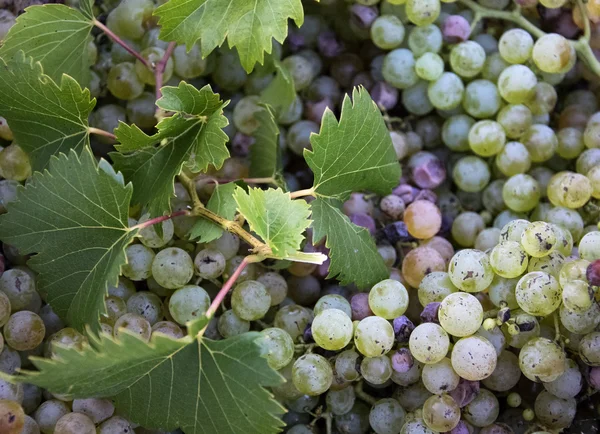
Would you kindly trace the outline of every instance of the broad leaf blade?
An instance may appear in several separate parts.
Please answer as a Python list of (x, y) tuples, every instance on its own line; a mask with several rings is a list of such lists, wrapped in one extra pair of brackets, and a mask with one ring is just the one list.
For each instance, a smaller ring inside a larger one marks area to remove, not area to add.
[(255, 178), (272, 177), (281, 170), (279, 139), (280, 133), (272, 109), (268, 106), (264, 106), (264, 109), (259, 111), (254, 115), (259, 124), (253, 135), (255, 142), (250, 148), (250, 176)]
[(287, 35), (287, 20), (292, 18), (298, 27), (302, 25), (304, 17), (301, 0), (170, 0), (155, 11), (161, 27), (160, 39), (167, 41), (175, 41), (190, 48), (200, 38), (204, 58), (227, 39), (230, 48), (237, 48), (242, 65), (247, 72), (251, 72), (256, 62), (264, 63), (264, 52), (271, 53), (273, 38), (282, 43)]
[(296, 92), (292, 77), (289, 71), (278, 60), (274, 59), (273, 62), (276, 73), (275, 77), (271, 83), (263, 90), (260, 96), (261, 97), (261, 101), (275, 108), (277, 113), (281, 113), (288, 109), (289, 107), (294, 101), (296, 97)]
[(177, 87), (162, 87), (163, 96), (157, 103), (163, 110), (176, 112), (173, 116), (162, 120), (157, 127), (159, 132), (149, 137), (136, 126), (121, 125), (114, 131), (120, 144), (116, 147), (119, 152), (111, 154), (115, 167), (123, 173), (126, 180), (132, 182), (134, 186), (133, 201), (147, 207), (149, 212), (153, 217), (170, 211), (170, 200), (174, 194), (174, 179), (180, 172), (186, 161), (196, 169), (206, 171), (209, 165), (219, 168), (229, 155), (225, 144), (228, 137), (222, 130), (228, 122), (223, 113), (224, 104), (218, 94), (213, 93), (209, 85), (199, 90), (183, 82)]
[[(213, 193), (206, 206), (211, 211), (228, 220), (232, 220), (235, 216), (237, 204), (234, 199), (233, 194), (236, 187), (236, 183), (228, 183), (221, 185), (216, 185)], [(194, 240), (198, 237), (198, 242), (207, 243), (220, 237), (223, 233), (223, 229), (212, 221), (202, 218), (200, 218), (191, 229), (189, 233), (189, 238)]]
[(90, 92), (86, 89), (82, 90), (78, 83), (71, 77), (63, 75), (59, 86), (49, 77), (45, 75), (40, 64), (18, 52), (15, 57), (7, 61), (0, 59), (0, 115), (6, 118), (19, 144), (29, 155), (32, 162), (33, 169), (39, 171), (45, 168), (51, 156), (60, 152), (67, 153), (71, 148), (79, 152), (89, 145), (88, 117), (95, 105), (95, 99), (90, 99)]
[(34, 384), (54, 392), (79, 398), (90, 397), (112, 397), (119, 412), (129, 419), (148, 428), (168, 430), (180, 428), (187, 434), (267, 434), (279, 432), (284, 423), (277, 417), (285, 411), (263, 387), (275, 386), (281, 382), (281, 377), (267, 365), (256, 342), (259, 333), (247, 333), (225, 340), (194, 339), (188, 336), (177, 340), (155, 334), (149, 344), (124, 332), (119, 342), (104, 334), (98, 338), (92, 337), (90, 346), (80, 352), (72, 349), (57, 349), (57, 359), (31, 359), (40, 372), (24, 372), (11, 380)]
[(313, 239), (316, 243), (326, 237), (326, 245), (330, 250), (330, 265), (328, 278), (337, 277), (343, 285), (351, 283), (355, 283), (359, 288), (367, 287), (389, 277), (389, 272), (382, 259), (371, 236), (367, 230), (355, 225), (340, 210), (341, 203), (332, 199), (316, 198), (311, 204), (313, 223)]
[(347, 95), (344, 100), (339, 123), (331, 111), (327, 110), (323, 117), (320, 133), (311, 137), (312, 151), (304, 150), (305, 159), (314, 173), (314, 190), (318, 196), (345, 200), (353, 191), (369, 190), (382, 194), (388, 194), (399, 182), (401, 171), (388, 131), (378, 108), (363, 87), (353, 90), (353, 102)]
[(35, 61), (40, 61), (43, 66), (45, 73), (55, 81), (60, 81), (63, 73), (72, 77), (83, 86), (88, 86), (90, 79), (90, 61), (88, 49), (88, 44), (91, 30), (93, 26), (93, 17), (89, 17), (90, 11), (86, 10), (85, 14), (75, 9), (59, 4), (49, 4), (51, 5), (33, 6), (27, 8), (25, 13), (18, 17), (16, 23), (9, 31), (0, 50), (0, 57), (6, 61), (21, 50), (28, 56), (32, 56)]
[(124, 249), (136, 233), (128, 229), (128, 212), (132, 190), (132, 185), (124, 186), (110, 174), (99, 169), (90, 150), (86, 148), (80, 156), (72, 149), (68, 156), (62, 154), (51, 159), (48, 172), (35, 172), (25, 188), (20, 190), (17, 201), (10, 204), (8, 213), (0, 216), (0, 239), (16, 247), (23, 253), (37, 253), (27, 264), (38, 273), (38, 289), (47, 295), (47, 300), (57, 314), (73, 327), (83, 330), (86, 324), (90, 324), (94, 330), (99, 327), (98, 319), (105, 311), (104, 299), (108, 285), (116, 285), (121, 266), (126, 261)]

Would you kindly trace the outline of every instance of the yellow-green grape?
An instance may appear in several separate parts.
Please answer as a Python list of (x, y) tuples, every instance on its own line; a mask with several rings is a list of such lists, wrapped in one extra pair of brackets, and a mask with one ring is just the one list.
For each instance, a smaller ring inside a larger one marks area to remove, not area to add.
[(514, 278), (519, 276), (524, 273), (528, 265), (528, 256), (525, 252), (520, 243), (513, 241), (503, 241), (492, 249), (490, 256), (490, 263), (495, 273), (504, 278)]
[(543, 257), (555, 250), (557, 243), (557, 239), (556, 232), (552, 225), (544, 222), (531, 222), (522, 233), (520, 242), (527, 254), (534, 257)]
[[(162, 60), (165, 55), (165, 50), (158, 47), (149, 47), (141, 51), (141, 55), (149, 65), (156, 65)], [(146, 84), (155, 85), (155, 75), (153, 70), (151, 70), (147, 67), (138, 59), (135, 63), (135, 71), (139, 79)], [(169, 58), (165, 66), (163, 74), (163, 81), (166, 82), (172, 77), (174, 67), (172, 58)]]
[(572, 127), (568, 127), (559, 130), (557, 134), (558, 141), (558, 145), (556, 152), (561, 158), (568, 159), (573, 159), (581, 155), (585, 147), (582, 133), (579, 129)]
[(144, 341), (149, 342), (151, 335), (151, 324), (142, 316), (132, 313), (128, 313), (118, 318), (114, 325), (113, 332), (114, 337), (118, 338), (121, 334), (126, 333), (130, 334)]
[(15, 143), (13, 143), (0, 151), (0, 173), (2, 177), (11, 180), (20, 182), (25, 180), (31, 176), (32, 171), (29, 157), (25, 151), (20, 146)]
[(507, 279), (496, 275), (493, 280), (488, 289), (488, 295), (491, 301), (495, 306), (500, 307), (503, 302), (507, 304), (510, 309), (515, 309), (519, 307), (515, 297), (515, 288), (518, 281), (518, 278)]
[(43, 341), (46, 330), (43, 320), (33, 312), (23, 311), (13, 313), (8, 320), (3, 329), (3, 335), (6, 342), (11, 348), (20, 351), (25, 351), (34, 349)]
[(155, 257), (155, 254), (153, 250), (141, 244), (132, 244), (125, 249), (127, 263), (121, 267), (122, 274), (129, 279), (135, 281), (139, 281), (147, 279), (152, 275), (152, 263)]
[(527, 274), (521, 278), (517, 284), (515, 291), (515, 296), (520, 307), (526, 312), (532, 315), (539, 316), (547, 316), (559, 307), (561, 300), (561, 288), (557, 280), (549, 274), (539, 271), (535, 271)]
[(474, 124), (469, 131), (468, 139), (469, 145), (472, 151), (479, 156), (488, 157), (498, 154), (502, 149), (506, 142), (506, 136), (503, 127), (497, 122), (489, 120), (482, 120)]
[(484, 189), (489, 182), (491, 177), (490, 169), (484, 160), (475, 156), (466, 156), (457, 161), (453, 169), (452, 175), (452, 179), (461, 190), (472, 193), (478, 192)]
[(387, 319), (393, 319), (404, 314), (408, 307), (409, 299), (408, 293), (405, 287), (398, 281), (390, 279), (386, 279), (376, 284), (369, 293), (369, 306), (375, 315)]
[[(142, 229), (138, 232), (138, 236), (143, 245), (152, 248), (159, 248), (167, 244), (172, 239), (174, 232), (174, 226), (172, 220), (166, 220), (161, 223), (162, 232), (162, 236), (159, 236), (154, 225), (149, 226)], [(145, 213), (137, 223), (143, 223), (151, 219), (150, 214)]]
[(518, 393), (514, 392), (513, 392), (508, 395), (506, 400), (508, 405), (513, 408), (516, 408), (520, 406), (522, 402), (522, 398), (521, 397)]
[(595, 166), (587, 172), (586, 176), (590, 182), (592, 189), (592, 194), (591, 192), (592, 197), (597, 198), (595, 199), (600, 199), (600, 165)]
[(539, 38), (535, 43), (533, 48), (532, 57), (535, 64), (538, 68), (544, 72), (551, 73), (556, 73), (567, 72), (574, 64), (576, 60), (576, 52), (574, 47), (564, 36), (554, 33), (550, 33)]
[(383, 384), (389, 380), (393, 372), (390, 359), (385, 355), (377, 357), (365, 357), (361, 363), (360, 367), (363, 378), (370, 383), (378, 385)]
[(249, 331), (250, 327), (250, 322), (242, 319), (238, 317), (232, 309), (226, 311), (219, 317), (217, 325), (218, 331), (220, 335), (226, 338), (239, 335)]
[(558, 139), (553, 129), (545, 125), (537, 123), (530, 126), (520, 138), (520, 140), (528, 150), (531, 161), (539, 163), (549, 160), (554, 154), (558, 146)]
[(509, 178), (505, 183), (503, 187), (502, 196), (506, 204), (511, 210), (519, 212), (526, 212), (532, 210), (539, 202), (541, 195), (539, 184), (532, 176), (524, 174), (518, 174)]
[(558, 277), (560, 285), (564, 287), (568, 282), (576, 280), (581, 280), (587, 283), (587, 279), (586, 274), (590, 261), (583, 259), (576, 259), (569, 262), (564, 263), (561, 268)]
[(288, 333), (281, 329), (273, 327), (274, 328), (268, 328), (261, 331), (263, 338), (259, 340), (263, 353), (269, 365), (273, 369), (278, 370), (286, 366), (292, 361), (294, 354), (294, 343), (291, 337)]
[(443, 359), (448, 352), (450, 342), (449, 337), (442, 327), (434, 323), (423, 323), (416, 327), (410, 335), (409, 344), (410, 351), (414, 358), (423, 363), (428, 364), (437, 363)]
[(496, 167), (506, 176), (511, 176), (527, 172), (531, 166), (531, 161), (528, 150), (521, 142), (512, 141), (507, 143), (501, 151), (496, 155), (495, 162)]
[(562, 300), (565, 307), (573, 312), (582, 313), (590, 309), (593, 301), (593, 294), (587, 282), (580, 280), (573, 280), (565, 283), (562, 288)]
[(550, 382), (555, 380), (566, 371), (566, 357), (564, 351), (558, 344), (551, 340), (543, 337), (538, 337), (531, 340), (524, 345), (519, 354), (519, 365), (523, 374), (532, 381), (537, 382), (541, 381), (546, 382)]
[(248, 321), (253, 321), (264, 317), (271, 305), (271, 300), (270, 295), (265, 286), (260, 282), (253, 280), (248, 280), (237, 284), (232, 293), (231, 300), (231, 306), (236, 315), (242, 319)]
[(407, 0), (405, 9), (407, 17), (412, 23), (418, 26), (425, 26), (434, 23), (440, 14), (441, 8), (440, 0)]
[(322, 348), (333, 351), (342, 349), (349, 343), (352, 338), (353, 332), (352, 322), (349, 316), (343, 311), (336, 309), (325, 309), (314, 318), (311, 328), (313, 337), (316, 343)]
[(445, 432), (450, 431), (456, 427), (460, 421), (461, 413), (460, 408), (454, 399), (447, 394), (443, 394), (439, 395), (435, 395), (427, 399), (423, 406), (423, 419), (426, 425), (431, 429), (437, 432)]
[(483, 68), (486, 57), (485, 50), (477, 42), (471, 41), (465, 41), (456, 45), (451, 49), (450, 56), (450, 65), (455, 73), (463, 77), (470, 78), (476, 76)]
[(600, 308), (598, 303), (592, 303), (592, 306), (587, 311), (580, 313), (569, 310), (563, 304), (559, 310), (559, 315), (561, 323), (568, 331), (579, 335), (588, 333), (594, 330), (600, 322)]
[(200, 44), (196, 43), (192, 47), (190, 51), (188, 52), (185, 45), (179, 45), (173, 50), (174, 70), (175, 74), (180, 77), (189, 79), (204, 75), (208, 68), (208, 58), (203, 58), (202, 56)]
[[(397, 400), (392, 398), (385, 398), (377, 401), (373, 406), (369, 414), (369, 424), (374, 431), (379, 434), (389, 434), (398, 433), (398, 431), (404, 424), (406, 412)], [(350, 386), (348, 389), (354, 390)]]
[(565, 372), (555, 380), (551, 382), (543, 383), (544, 387), (547, 391), (560, 398), (565, 399), (573, 398), (578, 395), (581, 390), (583, 385), (582, 376), (577, 363), (572, 359), (567, 359), (567, 366)]
[(508, 103), (515, 104), (521, 104), (526, 102), (534, 95), (537, 82), (537, 78), (531, 69), (523, 65), (511, 65), (502, 71), (498, 78), (498, 89), (501, 95)]
[(488, 256), (483, 252), (472, 249), (463, 249), (455, 254), (451, 260), (448, 271), (452, 283), (460, 290), (473, 293), (482, 291), (490, 285), (494, 277), (494, 273), (489, 261)]
[[(559, 432), (571, 425), (575, 417), (577, 409), (577, 402), (574, 398), (564, 399), (557, 397), (546, 391), (542, 391), (537, 397), (534, 404), (535, 415), (539, 421), (539, 423), (555, 432)], [(540, 432), (532, 434), (545, 434), (545, 432)]]
[(433, 364), (427, 364), (423, 367), (422, 374), (422, 380), (424, 385), (428, 391), (434, 394), (442, 394), (443, 392), (450, 391), (456, 388), (460, 380), (460, 378), (453, 369), (449, 358), (445, 357), (440, 362)]
[(541, 271), (552, 275), (555, 279), (559, 279), (559, 274), (565, 260), (565, 256), (557, 250), (553, 252), (548, 255), (541, 258), (531, 258), (528, 265), (527, 270), (528, 272)]
[(566, 257), (571, 255), (573, 247), (573, 236), (570, 230), (564, 228), (558, 225), (554, 225), (554, 227), (557, 237), (556, 251), (561, 253), (562, 255)]
[(375, 316), (370, 316), (360, 321), (356, 327), (354, 334), (354, 340), (356, 347), (361, 354), (368, 357), (374, 357), (382, 355), (386, 353), (392, 348), (395, 338), (393, 328), (389, 322), (382, 318)]
[(317, 396), (327, 391), (331, 385), (333, 378), (333, 371), (328, 361), (324, 357), (317, 354), (312, 353), (303, 355), (294, 362), (292, 370), (292, 380), (294, 385), (301, 393), (312, 396)]
[(371, 39), (376, 46), (385, 50), (391, 50), (399, 47), (403, 42), (405, 34), (405, 28), (401, 20), (397, 16), (382, 14), (372, 23), (370, 30)]
[(485, 387), (496, 392), (506, 392), (516, 386), (521, 376), (521, 370), (520, 372), (518, 357), (510, 351), (503, 351), (498, 355), (497, 365), (493, 373), (482, 381)]
[(548, 198), (553, 205), (574, 209), (582, 207), (591, 198), (592, 192), (592, 186), (590, 181), (586, 176), (573, 172), (559, 172), (552, 177), (548, 185), (547, 190)]
[(54, 431), (55, 434), (96, 434), (96, 428), (94, 422), (87, 416), (81, 413), (71, 412), (61, 417), (56, 423)]
[(446, 332), (454, 336), (463, 337), (474, 334), (480, 327), (483, 320), (483, 309), (481, 304), (477, 298), (470, 294), (462, 292), (456, 292), (447, 296), (441, 303), (439, 307), (438, 316), (440, 324)]
[(523, 233), (530, 223), (528, 220), (522, 219), (516, 219), (511, 221), (502, 227), (500, 235), (500, 241), (510, 241), (521, 242), (521, 237)]
[(500, 233), (500, 229), (493, 227), (485, 229), (478, 234), (475, 240), (474, 246), (476, 250), (487, 251), (492, 249), (499, 243)]
[(461, 377), (470, 381), (480, 381), (490, 376), (496, 368), (497, 362), (497, 353), (495, 348), (486, 338), (476, 335), (465, 337), (457, 341), (453, 348), (451, 357), (452, 365), (456, 373)]
[(587, 365), (592, 366), (600, 366), (600, 332), (592, 332), (583, 337), (579, 345), (579, 354), (582, 359)]
[(444, 272), (433, 272), (426, 275), (421, 282), (418, 289), (418, 298), (420, 303), (423, 307), (432, 302), (440, 302), (448, 295), (458, 291), (450, 279), (448, 273)]
[(592, 261), (600, 259), (600, 231), (592, 231), (583, 236), (579, 243), (578, 249), (580, 257), (585, 260)]
[(306, 327), (313, 319), (313, 315), (310, 309), (298, 305), (293, 304), (287, 305), (279, 309), (276, 315), (273, 323), (274, 327), (281, 328), (290, 334), (294, 340), (295, 340), (304, 333)]
[(531, 35), (523, 29), (516, 28), (504, 32), (498, 43), (499, 52), (503, 59), (509, 63), (514, 64), (521, 64), (527, 62), (531, 55), (533, 49), (534, 41)]
[(135, 70), (135, 64), (131, 62), (122, 62), (112, 67), (109, 71), (107, 79), (107, 86), (112, 95), (119, 99), (130, 100), (136, 99), (142, 95), (144, 90), (144, 84), (138, 77)]

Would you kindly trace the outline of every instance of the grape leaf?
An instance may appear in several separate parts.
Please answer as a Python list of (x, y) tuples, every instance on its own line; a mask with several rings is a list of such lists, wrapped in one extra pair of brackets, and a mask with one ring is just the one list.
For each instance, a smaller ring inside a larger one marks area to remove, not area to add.
[[(218, 184), (205, 207), (211, 211), (228, 220), (232, 220), (236, 212), (236, 203), (233, 197), (233, 194), (236, 187), (235, 183)], [(189, 233), (189, 238), (193, 240), (198, 238), (198, 242), (207, 243), (220, 237), (223, 233), (223, 229), (212, 221), (202, 218), (200, 218), (191, 229)]]
[(68, 75), (63, 75), (59, 86), (49, 77), (45, 75), (39, 62), (34, 62), (31, 57), (26, 57), (21, 51), (7, 61), (0, 59), (0, 115), (7, 119), (18, 143), (29, 155), (34, 170), (40, 171), (46, 166), (52, 155), (74, 149), (79, 152), (89, 145), (88, 117), (95, 105), (95, 99), (90, 99), (90, 92), (86, 89), (82, 90), (78, 83)]
[(107, 285), (116, 286), (122, 263), (126, 261), (124, 250), (137, 231), (128, 229), (128, 213), (132, 190), (131, 184), (125, 186), (104, 168), (100, 170), (90, 150), (86, 146), (80, 156), (72, 149), (68, 155), (62, 154), (50, 160), (48, 171), (35, 173), (24, 188), (20, 189), (17, 201), (10, 204), (8, 213), (0, 216), (0, 239), (18, 248), (21, 253), (37, 253), (27, 264), (38, 273), (38, 290), (46, 294), (47, 300), (57, 314), (70, 325), (82, 331), (87, 323), (95, 330), (99, 328), (98, 319), (105, 311), (104, 297), (107, 291)]
[(63, 73), (72, 77), (85, 87), (89, 85), (90, 79), (90, 58), (88, 45), (93, 24), (93, 17), (88, 16), (89, 10), (83, 13), (75, 9), (59, 4), (35, 6), (28, 7), (25, 13), (19, 16), (9, 31), (0, 50), (0, 57), (7, 60), (21, 50), (28, 56), (32, 56), (35, 61), (40, 61), (46, 74), (56, 81), (60, 81)]
[(273, 107), (277, 113), (281, 113), (288, 109), (290, 105), (294, 102), (296, 95), (295, 87), (290, 72), (276, 59), (272, 60), (275, 71), (275, 77), (261, 93), (260, 97), (261, 101)]
[(367, 230), (354, 224), (340, 210), (341, 202), (334, 199), (318, 198), (311, 202), (313, 224), (313, 239), (316, 243), (326, 237), (326, 245), (330, 250), (330, 262), (328, 278), (337, 277), (343, 285), (354, 283), (360, 288), (367, 287), (389, 277), (389, 272), (380, 255), (372, 238)]
[(263, 110), (256, 112), (254, 116), (260, 125), (253, 134), (255, 141), (250, 148), (250, 176), (255, 178), (268, 177), (273, 177), (280, 169), (281, 164), (280, 159), (281, 158), (278, 138), (280, 133), (271, 106), (265, 105)]
[(110, 154), (117, 168), (134, 186), (133, 202), (148, 207), (148, 212), (153, 216), (161, 215), (170, 210), (170, 199), (174, 194), (174, 179), (180, 172), (186, 162), (196, 170), (206, 171), (209, 165), (219, 168), (229, 156), (226, 146), (227, 136), (222, 130), (229, 123), (223, 113), (224, 104), (219, 95), (212, 92), (211, 86), (206, 86), (199, 90), (182, 81), (178, 87), (162, 87), (163, 95), (156, 104), (165, 111), (175, 112), (174, 115), (161, 121), (157, 126), (158, 132), (150, 137), (134, 125), (120, 124), (115, 133), (120, 144), (115, 147), (120, 152)]
[(360, 87), (353, 90), (352, 102), (348, 96), (344, 98), (339, 123), (331, 111), (327, 110), (323, 117), (320, 133), (311, 137), (312, 150), (304, 150), (305, 159), (314, 173), (314, 190), (317, 196), (345, 200), (353, 191), (370, 190), (380, 194), (388, 194), (393, 187), (397, 186), (401, 175), (401, 170), (386, 126), (378, 108), (364, 88)]
[(155, 15), (159, 16), (159, 25), (161, 26), (160, 39), (186, 44), (188, 51), (197, 40), (201, 40), (202, 53), (204, 58), (227, 39), (230, 48), (236, 47), (243, 67), (247, 72), (251, 72), (256, 62), (264, 63), (264, 52), (272, 53), (272, 38), (282, 43), (287, 35), (288, 18), (293, 19), (298, 27), (302, 25), (304, 18), (303, 9), (301, 0), (171, 0), (156, 9)]
[(22, 371), (18, 376), (8, 377), (9, 380), (33, 384), (53, 392), (78, 398), (99, 397), (112, 397), (120, 414), (147, 428), (170, 430), (180, 428), (187, 434), (267, 434), (279, 432), (284, 423), (277, 416), (283, 414), (284, 410), (263, 387), (276, 386), (283, 378), (268, 366), (256, 341), (261, 336), (255, 331), (219, 341), (189, 336), (176, 340), (160, 335), (153, 335), (151, 342), (147, 343), (127, 333), (121, 333), (118, 341), (105, 334), (90, 337), (91, 345), (80, 351), (58, 347), (56, 359), (31, 358), (39, 372)]

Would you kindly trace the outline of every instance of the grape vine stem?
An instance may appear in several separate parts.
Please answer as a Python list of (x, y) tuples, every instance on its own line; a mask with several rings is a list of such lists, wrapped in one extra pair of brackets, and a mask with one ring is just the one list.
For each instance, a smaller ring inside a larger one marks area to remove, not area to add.
[(363, 382), (361, 379), (354, 387), (355, 393), (357, 397), (371, 406), (375, 404), (377, 400), (372, 396), (365, 392), (364, 393), (363, 386)]
[(167, 47), (164, 55), (159, 62), (157, 62), (153, 69), (155, 78), (155, 93), (157, 102), (161, 98), (162, 94), (161, 89), (163, 85), (164, 74), (166, 66), (173, 52), (176, 47), (176, 42), (171, 42)]
[(152, 70), (151, 66), (143, 56), (138, 52), (129, 46), (129, 45), (102, 23), (96, 19), (94, 19), (93, 24), (100, 29), (111, 39), (116, 43), (120, 45), (128, 52), (132, 55), (144, 65), (149, 69)]
[(293, 199), (301, 197), (310, 196), (314, 195), (315, 191), (314, 192), (314, 188), (309, 188), (311, 189), (298, 190), (290, 193), (290, 197)]
[(117, 138), (114, 134), (104, 130), (98, 128), (92, 127), (88, 127), (88, 133), (102, 136), (107, 137), (113, 140), (116, 140)]
[(158, 217), (143, 222), (131, 227), (130, 230), (141, 230), (145, 228), (179, 216), (190, 215), (190, 211), (184, 210), (180, 210), (182, 211), (177, 211), (171, 214)]

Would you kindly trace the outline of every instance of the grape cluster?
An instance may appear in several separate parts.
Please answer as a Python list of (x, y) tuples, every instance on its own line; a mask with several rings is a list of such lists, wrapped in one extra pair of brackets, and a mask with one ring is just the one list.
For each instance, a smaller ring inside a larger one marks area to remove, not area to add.
[[(302, 28), (291, 27), (285, 43), (272, 48), (293, 81), (298, 97), (278, 118), (285, 181), (290, 191), (311, 187), (312, 175), (301, 157), (327, 108), (338, 112), (344, 95), (357, 85), (365, 87), (384, 114), (393, 146), (405, 173), (389, 196), (353, 192), (342, 208), (352, 222), (370, 232), (391, 275), (366, 290), (327, 279), (328, 264), (249, 264), (240, 274), (230, 294), (208, 325), (204, 337), (219, 340), (257, 329), (262, 335), (259, 344), (270, 367), (287, 380), (271, 392), (289, 410), (283, 417), (289, 434), (436, 434), (469, 434), (552, 433), (571, 428), (590, 433), (599, 428), (596, 420), (578, 419), (578, 414), (600, 411), (596, 392), (600, 387), (600, 96), (597, 77), (577, 57), (573, 39), (588, 33), (591, 48), (600, 51), (600, 1), (588, 0), (584, 17), (576, 4), (558, 0), (515, 0), (523, 15), (550, 33), (543, 34), (500, 20), (482, 20), (477, 8), (499, 13), (514, 7), (509, 0), (450, 1), (428, 0), (321, 0), (320, 6), (310, 5)], [(185, 336), (186, 324), (205, 315), (223, 283), (232, 276), (249, 252), (249, 246), (228, 231), (206, 244), (189, 240), (188, 233), (199, 217), (180, 216), (143, 229), (128, 248), (118, 285), (108, 289), (101, 331), (118, 337), (125, 329), (147, 342), (157, 332), (175, 339)], [(177, 85), (183, 78), (198, 88), (209, 83), (232, 102), (224, 112), (232, 122), (226, 129), (232, 158), (193, 186), (204, 201), (212, 194), (215, 179), (247, 179), (261, 93), (276, 77), (265, 65), (246, 74), (235, 51), (224, 46), (203, 59), (199, 42), (191, 47), (176, 45), (164, 68), (164, 84)], [(56, 357), (55, 346), (82, 349), (89, 338), (64, 324), (36, 288), (36, 275), (27, 265), (29, 258), (5, 243), (0, 258), (0, 371), (9, 374), (32, 367), (29, 356)], [(159, 433), (137, 426), (117, 413), (110, 399), (70, 399), (30, 385), (14, 385), (0, 378), (0, 433), (86, 434)], [(88, 45), (92, 66), (91, 94), (100, 100), (90, 120), (93, 127), (112, 132), (122, 120), (150, 132), (156, 127), (155, 77), (141, 60), (100, 34)], [(147, 64), (158, 63), (169, 49), (152, 14), (158, 4), (151, 0), (96, 1), (108, 29), (141, 54)], [(0, 214), (32, 172), (27, 154), (17, 145), (5, 120), (0, 117)], [(177, 182), (171, 204), (174, 211), (192, 207), (189, 191)], [(105, 156), (115, 143), (111, 137), (93, 137), (95, 154)], [(16, 20), (12, 12), (0, 9), (0, 42)], [(151, 219), (143, 210), (131, 209), (130, 227)], [(303, 250), (328, 252), (323, 243), (313, 239)]]

